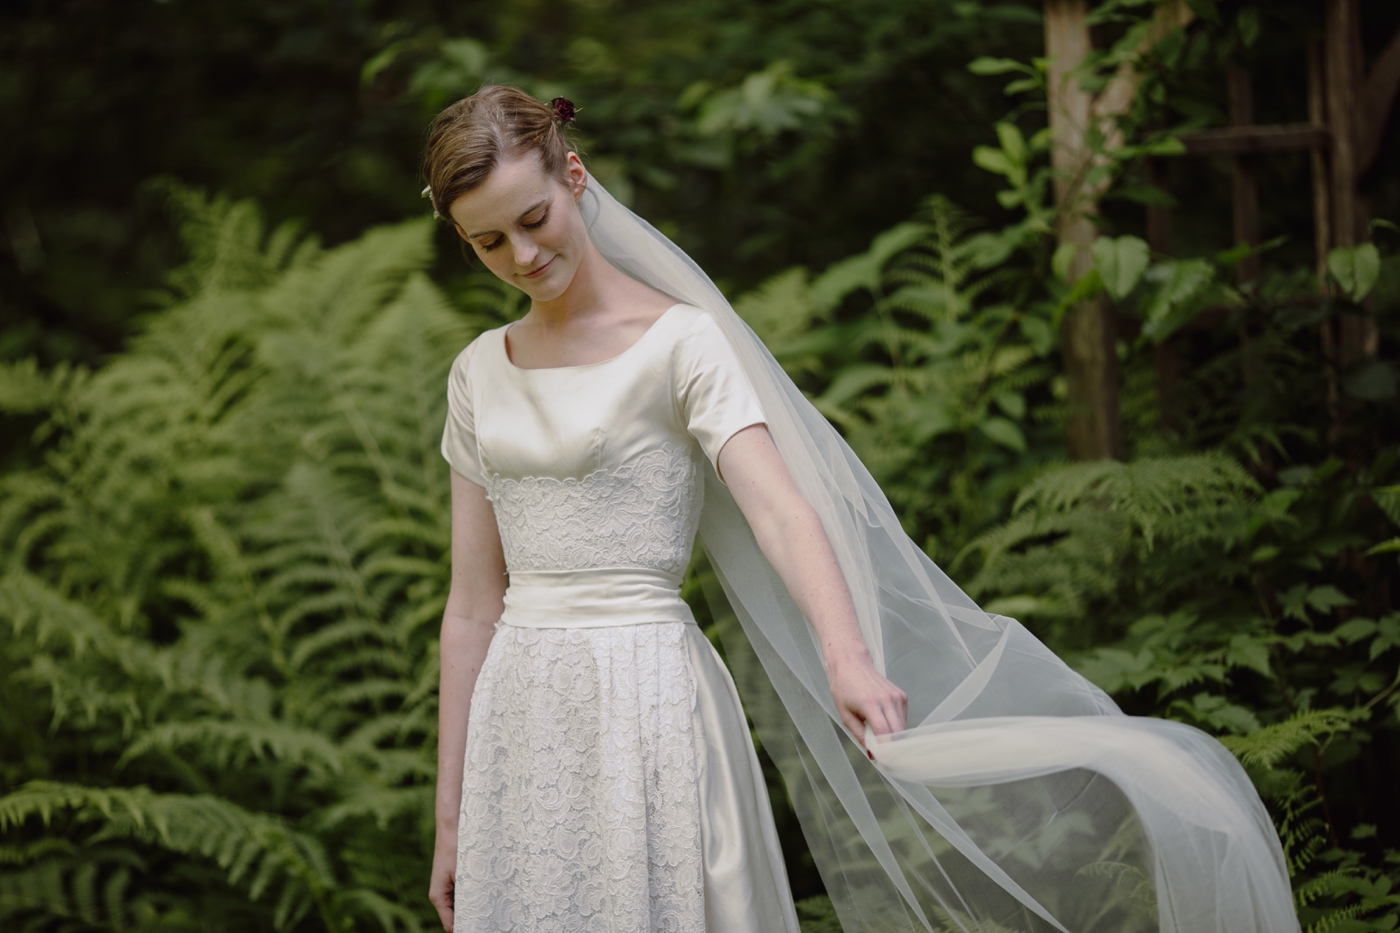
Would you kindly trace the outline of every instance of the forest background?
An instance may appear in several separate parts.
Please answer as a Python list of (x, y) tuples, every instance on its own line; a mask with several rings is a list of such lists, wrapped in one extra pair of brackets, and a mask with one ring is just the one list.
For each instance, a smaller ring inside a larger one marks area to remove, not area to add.
[[(1257, 122), (1307, 122), (1307, 46), (1321, 34), (1322, 2), (1188, 2), (1189, 22), (1153, 33), (1151, 0), (1106, 0), (1093, 6), (1094, 53), (1069, 80), (1095, 93), (1126, 67), (1136, 76), (1129, 101), (1091, 139), (1095, 209), (1057, 205), (1047, 118), (1046, 30), (1041, 3), (934, 0), (523, 0), (507, 4), (404, 2), (30, 2), (0, 9), (0, 322), (0, 926), (7, 930), (428, 930), (437, 625), (447, 582), (446, 466), (438, 455), (446, 366), (472, 336), (525, 310), (426, 218), (417, 164), (427, 122), (438, 108), (489, 80), (575, 100), (588, 164), (609, 188), (691, 252), (870, 466), (918, 542), (988, 608), (1020, 619), (1131, 712), (1180, 718), (1218, 735), (1247, 766), (1280, 829), (1308, 930), (1394, 930), (1400, 921), (1400, 622), (1395, 587), (1400, 535), (1400, 441), (1395, 368), (1400, 333), (1400, 120), (1389, 120), (1361, 189), (1374, 219), (1362, 244), (1317, 256), (1308, 152), (1259, 156), (1261, 248), (1240, 248), (1231, 225), (1231, 160), (1182, 156), (1181, 134), (1229, 122), (1224, 76), (1233, 63), (1252, 77)], [(1078, 402), (1065, 328), (1091, 305), (1113, 322), (1115, 458), (1086, 457), (1067, 440)], [(774, 762), (764, 758), (806, 930), (838, 930)], [(1362, 0), (1362, 58), (1375, 68), (1400, 24), (1400, 6)], [(710, 633), (726, 628), (699, 596), (709, 577), (701, 557), (686, 586)], [(1057, 236), (1077, 211), (1094, 233), (1078, 250)], [(1362, 321), (1374, 342), (1349, 356), (1340, 337)], [(1146, 217), (1171, 207), (1170, 249)]]

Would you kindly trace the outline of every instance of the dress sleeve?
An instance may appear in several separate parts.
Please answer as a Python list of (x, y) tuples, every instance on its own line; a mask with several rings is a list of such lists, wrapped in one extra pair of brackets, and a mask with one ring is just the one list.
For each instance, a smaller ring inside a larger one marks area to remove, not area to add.
[(474, 419), (473, 402), (467, 373), (477, 342), (475, 341), (458, 355), (449, 372), (447, 391), (448, 411), (441, 446), (442, 454), (456, 472), (477, 485), (485, 486), (485, 478), (481, 468)]
[(689, 431), (698, 441), (718, 473), (717, 458), (725, 443), (740, 429), (766, 421), (756, 394), (729, 342), (713, 319), (706, 314), (679, 343), (676, 370), (676, 392), (682, 414)]

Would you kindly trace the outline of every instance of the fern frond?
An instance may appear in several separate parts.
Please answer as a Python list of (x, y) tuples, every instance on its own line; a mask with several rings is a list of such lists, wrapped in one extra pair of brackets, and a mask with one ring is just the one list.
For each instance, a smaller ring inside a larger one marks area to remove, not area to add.
[(209, 759), (217, 771), (224, 771), (244, 764), (249, 760), (272, 759), (318, 771), (341, 772), (344, 767), (343, 757), (334, 743), (321, 733), (278, 721), (255, 722), (203, 719), (195, 721), (166, 723), (149, 729), (132, 743), (118, 761), (118, 767), (149, 752), (157, 750), (175, 753), (192, 746), (198, 749), (199, 757)]
[(1315, 743), (1323, 736), (1350, 729), (1350, 718), (1345, 711), (1339, 709), (1302, 710), (1285, 721), (1267, 726), (1247, 735), (1222, 737), (1221, 741), (1247, 766), (1271, 769), (1286, 757), (1306, 744)]

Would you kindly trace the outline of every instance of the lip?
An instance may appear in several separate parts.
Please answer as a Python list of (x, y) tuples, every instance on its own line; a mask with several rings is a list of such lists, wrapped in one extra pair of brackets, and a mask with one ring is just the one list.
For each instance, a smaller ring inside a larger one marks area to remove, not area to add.
[(557, 258), (557, 255), (544, 265), (536, 269), (529, 273), (522, 274), (522, 277), (533, 279), (541, 276)]

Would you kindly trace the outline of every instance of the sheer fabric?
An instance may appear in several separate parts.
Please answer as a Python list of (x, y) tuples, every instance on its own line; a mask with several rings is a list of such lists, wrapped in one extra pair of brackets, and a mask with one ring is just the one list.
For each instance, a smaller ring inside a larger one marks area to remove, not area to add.
[(886, 498), (850, 448), (804, 397), (704, 273), (677, 247), (591, 180), (582, 204), (592, 239), (606, 258), (622, 271), (712, 316), (754, 388), (771, 433), (800, 490), (820, 514), (855, 602), (860, 628), (877, 667), (910, 695), (909, 730), (873, 743), (875, 762), (866, 760), (835, 714), (815, 637), (759, 548), (726, 488), (708, 466), (699, 536), (723, 587), (714, 600), (729, 663), (765, 746), (783, 774), (812, 851), (846, 933), (861, 931), (1149, 931), (1188, 933), (1298, 930), (1281, 846), (1258, 796), (1235, 759), (1209, 735), (1181, 724), (1125, 717), (1106, 695), (1071, 670), (1014, 620), (984, 613), (904, 533)]

